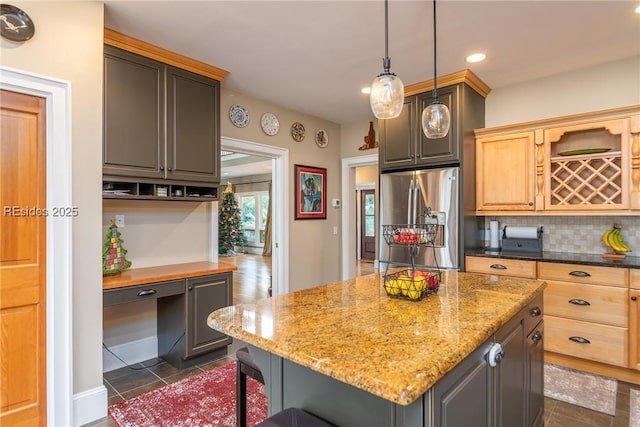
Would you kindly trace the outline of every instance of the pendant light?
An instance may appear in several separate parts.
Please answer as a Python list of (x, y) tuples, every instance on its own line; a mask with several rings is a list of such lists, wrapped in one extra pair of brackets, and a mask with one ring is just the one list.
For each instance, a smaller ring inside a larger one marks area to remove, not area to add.
[(395, 74), (390, 72), (390, 59), (388, 55), (388, 0), (385, 0), (385, 56), (383, 59), (383, 72), (378, 75), (371, 85), (370, 102), (372, 111), (377, 119), (391, 119), (399, 116), (402, 110), (404, 101), (404, 87), (402, 81)]
[(449, 110), (447, 106), (439, 102), (437, 89), (436, 44), (436, 0), (433, 0), (433, 14), (434, 64), (434, 81), (433, 98), (432, 103), (423, 110), (422, 115), (422, 128), (426, 137), (430, 139), (441, 138), (447, 135), (449, 131), (451, 119)]

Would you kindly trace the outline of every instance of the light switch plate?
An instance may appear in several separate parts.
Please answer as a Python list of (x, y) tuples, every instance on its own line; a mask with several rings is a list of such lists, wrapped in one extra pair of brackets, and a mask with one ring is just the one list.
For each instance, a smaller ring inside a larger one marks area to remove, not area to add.
[(124, 215), (115, 215), (116, 226), (119, 228), (121, 228), (125, 227), (125, 220)]

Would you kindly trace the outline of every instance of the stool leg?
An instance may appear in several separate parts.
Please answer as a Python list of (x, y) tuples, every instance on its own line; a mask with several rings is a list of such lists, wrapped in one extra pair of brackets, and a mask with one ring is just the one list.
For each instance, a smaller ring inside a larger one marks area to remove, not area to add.
[(236, 423), (237, 427), (246, 427), (247, 423), (246, 402), (246, 397), (247, 379), (246, 374), (243, 373), (241, 367), (241, 362), (237, 361), (237, 366), (236, 391), (237, 394), (236, 399)]

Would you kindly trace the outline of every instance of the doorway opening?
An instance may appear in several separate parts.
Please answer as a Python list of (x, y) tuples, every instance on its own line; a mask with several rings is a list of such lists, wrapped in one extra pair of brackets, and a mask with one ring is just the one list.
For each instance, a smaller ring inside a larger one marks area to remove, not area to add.
[[(355, 277), (358, 273), (358, 236), (352, 231), (358, 229), (358, 220), (357, 216), (358, 212), (356, 199), (353, 195), (357, 189), (356, 169), (361, 167), (378, 165), (378, 154), (352, 157), (342, 159), (341, 175), (342, 177), (342, 188), (341, 192), (342, 204), (342, 279), (344, 280)], [(374, 269), (377, 269), (378, 260), (374, 258)], [(377, 211), (374, 218), (377, 225), (378, 219)], [(378, 178), (374, 183), (374, 189), (378, 183)], [(377, 206), (378, 200), (377, 195), (375, 198)], [(377, 247), (377, 236), (375, 246)]]
[[(230, 138), (222, 137), (221, 142), (221, 151), (260, 158), (259, 165), (250, 166), (255, 175), (265, 171), (263, 162), (270, 163), (271, 173), (271, 191), (269, 199), (271, 206), (271, 235), (269, 239), (268, 233), (264, 233), (264, 246), (270, 243), (271, 253), (271, 295), (277, 295), (289, 292), (289, 272), (287, 268), (289, 257), (288, 230), (288, 214), (289, 210), (288, 191), (289, 186), (287, 173), (289, 161), (287, 149), (280, 148), (257, 143)], [(253, 228), (255, 240), (259, 241), (262, 233), (260, 228), (262, 223)], [(223, 174), (221, 178), (223, 182), (227, 178)], [(261, 196), (261, 201), (265, 199)], [(264, 219), (266, 225), (266, 215)]]

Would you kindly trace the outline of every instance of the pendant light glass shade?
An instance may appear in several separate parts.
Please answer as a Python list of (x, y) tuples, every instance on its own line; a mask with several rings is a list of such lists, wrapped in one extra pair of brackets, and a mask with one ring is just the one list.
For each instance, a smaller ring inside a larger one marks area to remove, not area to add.
[(430, 139), (441, 138), (447, 135), (449, 131), (451, 119), (449, 110), (447, 106), (437, 101), (432, 103), (423, 110), (422, 115), (422, 128), (426, 137)]
[(434, 43), (434, 81), (433, 98), (432, 103), (423, 110), (421, 120), (423, 132), (427, 138), (432, 139), (445, 137), (448, 133), (450, 128), (451, 120), (450, 112), (447, 106), (439, 102), (437, 89), (437, 69), (436, 65), (437, 55), (436, 30), (436, 0), (433, 0), (433, 21)]
[(378, 119), (391, 119), (399, 116), (402, 110), (404, 102), (404, 89), (402, 81), (394, 73), (382, 73), (371, 83), (370, 103), (372, 111)]
[(399, 116), (402, 110), (404, 102), (404, 87), (402, 81), (395, 74), (390, 72), (390, 59), (388, 53), (388, 0), (385, 0), (385, 58), (383, 58), (383, 72), (371, 83), (370, 104), (373, 114), (379, 119), (391, 119)]

